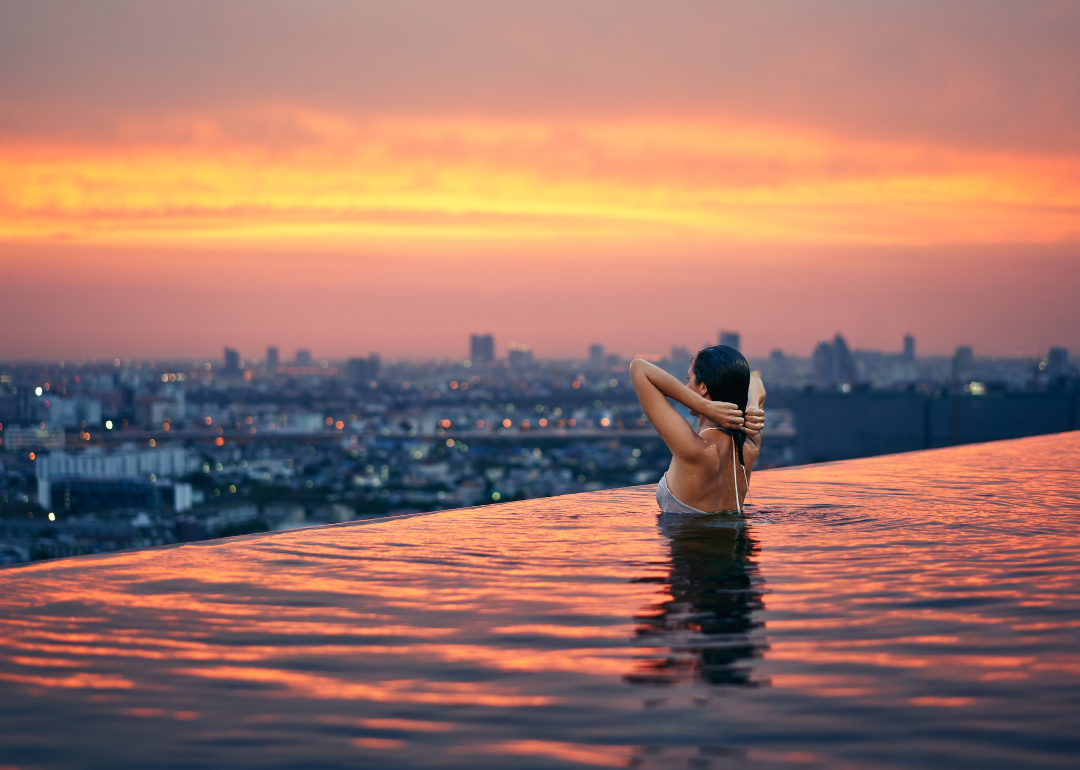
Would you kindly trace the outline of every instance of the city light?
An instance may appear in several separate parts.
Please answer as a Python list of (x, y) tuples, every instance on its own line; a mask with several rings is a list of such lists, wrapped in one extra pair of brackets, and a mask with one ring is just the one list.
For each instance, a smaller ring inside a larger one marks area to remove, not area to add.
[[(190, 452), (184, 477), (159, 464), (158, 483), (163, 490), (194, 472), (219, 490), (193, 488), (193, 508), (209, 513), (222, 498), (251, 504), (249, 480), (259, 485), (257, 513), (268, 527), (282, 524), (278, 506), (266, 502), (302, 491), (309, 523), (404, 510), (429, 510), (494, 502), (493, 485), (498, 485), (498, 502), (655, 482), (671, 460), (631, 389), (611, 373), (630, 365), (608, 352), (600, 359), (495, 359), (471, 376), (454, 360), (398, 362), (324, 369), (298, 379), (287, 373), (246, 381), (238, 373), (163, 382), (161, 369), (176, 369), (166, 361), (118, 371), (93, 362), (82, 368), (79, 383), (57, 377), (55, 366), (13, 375), (0, 366), (0, 388), (32, 394), (38, 381), (47, 401), (33, 399), (28, 426), (4, 425), (4, 448), (29, 439), (37, 461), (61, 444), (60, 423), (68, 424), (67, 451), (75, 456), (74, 437), (85, 447), (93, 434), (101, 443), (89, 453), (103, 459), (124, 452), (111, 431), (122, 426), (156, 456), (178, 451)], [(963, 344), (953, 357), (915, 358), (912, 338), (897, 351), (860, 350), (836, 335), (800, 355), (781, 353), (749, 359), (774, 395), (760, 467), (796, 464), (820, 456), (797, 429), (804, 421), (779, 399), (797, 392), (798, 409), (823, 409), (845, 391), (844, 403), (908, 403), (930, 415), (931, 436), (948, 435), (950, 414), (978, 401), (979, 418), (998, 420), (1001, 406), (1024, 421), (1077, 372), (1067, 350), (1058, 347), (1014, 359), (977, 357)], [(682, 379), (692, 354), (678, 347), (658, 365)], [(890, 410), (881, 408), (865, 433), (899, 435)], [(392, 388), (369, 389), (370, 377), (380, 369)], [(208, 429), (207, 442), (168, 440), (197, 435), (196, 426)], [(950, 398), (950, 409), (925, 408), (924, 401)], [(231, 447), (223, 435), (226, 428), (243, 436)], [(961, 413), (961, 440), (965, 440), (967, 417)], [(160, 441), (144, 433), (168, 430)], [(474, 452), (461, 439), (475, 435)], [(954, 399), (957, 377), (964, 399)], [(22, 495), (32, 501), (34, 489), (28, 485)], [(992, 391), (1002, 398), (972, 398)], [(446, 434), (454, 428), (468, 428), (452, 438)], [(1023, 391), (1027, 400), (1013, 400), (1014, 391)], [(533, 442), (545, 438), (543, 453)], [(842, 427), (843, 414), (831, 419)]]

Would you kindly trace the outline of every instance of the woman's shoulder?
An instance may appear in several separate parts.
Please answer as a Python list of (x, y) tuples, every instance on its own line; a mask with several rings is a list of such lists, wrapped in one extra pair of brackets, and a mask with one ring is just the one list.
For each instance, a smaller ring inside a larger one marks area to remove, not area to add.
[(714, 448), (721, 453), (731, 451), (733, 444), (733, 440), (731, 432), (726, 429), (720, 428), (708, 428), (698, 433), (705, 446)]

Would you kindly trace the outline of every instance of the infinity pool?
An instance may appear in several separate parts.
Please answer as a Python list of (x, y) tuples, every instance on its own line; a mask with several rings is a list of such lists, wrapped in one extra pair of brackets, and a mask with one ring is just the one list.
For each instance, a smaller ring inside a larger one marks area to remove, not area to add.
[(0, 570), (0, 767), (343, 767), (550, 768), (599, 766), (653, 768), (798, 767), (1059, 767), (1080, 765), (1080, 433), (757, 473), (747, 517), (659, 518), (650, 486), (54, 562)]

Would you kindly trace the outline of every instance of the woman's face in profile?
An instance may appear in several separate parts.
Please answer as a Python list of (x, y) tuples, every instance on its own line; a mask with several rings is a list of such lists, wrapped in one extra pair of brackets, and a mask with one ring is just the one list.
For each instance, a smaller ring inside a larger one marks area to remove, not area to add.
[[(699, 386), (694, 373), (694, 365), (696, 361), (696, 355), (691, 362), (687, 372), (686, 381), (690, 389), (702, 395), (707, 395), (703, 392), (705, 389)], [(691, 409), (690, 414), (691, 416), (696, 418), (700, 417), (699, 413)]]
[(687, 371), (686, 380), (688, 387), (698, 393), (707, 397), (706, 393), (706, 389), (697, 382), (694, 370), (696, 360), (696, 356), (692, 360)]

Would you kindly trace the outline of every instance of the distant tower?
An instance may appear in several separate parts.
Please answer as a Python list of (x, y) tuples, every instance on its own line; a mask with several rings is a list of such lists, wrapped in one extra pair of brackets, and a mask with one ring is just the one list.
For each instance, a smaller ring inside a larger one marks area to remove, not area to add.
[(1052, 381), (1066, 376), (1068, 372), (1068, 350), (1063, 347), (1052, 347), (1049, 351), (1046, 370), (1048, 378)]
[(915, 348), (915, 340), (914, 336), (910, 334), (906, 334), (903, 339), (903, 359), (909, 361), (913, 361), (916, 355)]
[(686, 347), (678, 346), (673, 346), (671, 352), (671, 357), (667, 367), (668, 371), (681, 380), (686, 377), (693, 359), (692, 355)]
[(850, 384), (854, 383), (855, 379), (855, 369), (853, 357), (843, 337), (839, 333), (834, 336), (833, 347), (834, 378), (836, 382)]
[(588, 357), (590, 366), (594, 368), (602, 368), (604, 364), (604, 346), (601, 344), (592, 344), (589, 348)]
[(349, 380), (353, 385), (366, 387), (370, 382), (375, 380), (378, 374), (380, 363), (380, 357), (376, 354), (372, 354), (366, 358), (350, 358), (347, 363), (347, 375)]
[(470, 360), (475, 364), (487, 364), (493, 362), (495, 358), (494, 336), (490, 334), (482, 335), (473, 334), (470, 339)]
[(820, 340), (813, 353), (813, 368), (814, 380), (821, 386), (829, 387), (835, 384), (834, 361), (834, 353), (832, 345), (826, 340)]
[(740, 350), (740, 335), (738, 332), (726, 331), (721, 331), (719, 335), (719, 344), (730, 347), (736, 350)]
[(956, 348), (953, 362), (955, 374), (958, 378), (963, 379), (970, 375), (973, 363), (973, 350), (971, 346), (965, 345), (961, 345)]
[(275, 345), (267, 348), (267, 372), (274, 373), (280, 364), (279, 355), (279, 349)]
[(782, 349), (775, 349), (770, 352), (769, 359), (769, 376), (776, 377), (786, 377), (788, 372), (788, 364)]
[(310, 350), (302, 349), (296, 351), (295, 362), (296, 366), (307, 367), (312, 365), (312, 355)]
[(530, 346), (522, 343), (510, 342), (508, 349), (509, 351), (508, 356), (511, 366), (516, 367), (524, 367), (533, 364), (533, 353)]
[(237, 351), (227, 347), (224, 350), (224, 376), (240, 376), (239, 355)]

